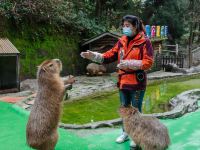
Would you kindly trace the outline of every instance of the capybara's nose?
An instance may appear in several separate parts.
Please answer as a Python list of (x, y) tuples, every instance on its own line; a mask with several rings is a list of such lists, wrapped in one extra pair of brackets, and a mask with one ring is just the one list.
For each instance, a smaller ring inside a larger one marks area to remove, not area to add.
[(60, 63), (62, 61), (59, 59), (53, 59), (57, 62)]

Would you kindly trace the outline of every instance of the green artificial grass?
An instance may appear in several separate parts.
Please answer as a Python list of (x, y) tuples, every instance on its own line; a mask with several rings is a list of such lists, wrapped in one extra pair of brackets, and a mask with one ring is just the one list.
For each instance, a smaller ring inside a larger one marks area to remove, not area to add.
[[(62, 120), (60, 120), (64, 123), (77, 124), (81, 124), (93, 122), (97, 121), (114, 119), (119, 117), (118, 113), (117, 111), (120, 104), (119, 101), (119, 97), (118, 90), (113, 91), (104, 93), (97, 93), (94, 95), (82, 98), (82, 99), (72, 102), (68, 102), (64, 104), (63, 111)], [(143, 112), (146, 113), (151, 113), (164, 112), (169, 110), (168, 104), (169, 100), (184, 91), (193, 89), (198, 88), (200, 88), (200, 77), (198, 76), (195, 76), (191, 77), (181, 77), (174, 79), (168, 79), (157, 82), (155, 82), (147, 86), (147, 88), (143, 102)]]
[[(24, 110), (14, 105), (8, 104), (0, 101), (0, 132), (1, 130), (0, 139), (0, 150), (33, 150), (27, 146), (26, 141), (26, 126), (28, 117), (28, 113)], [(55, 150), (125, 150), (130, 149), (129, 144), (130, 141), (121, 144), (117, 144), (115, 141), (116, 137), (121, 133), (121, 128), (117, 128), (115, 129), (110, 129), (110, 131), (104, 131), (101, 133), (95, 133), (95, 131), (90, 132), (85, 134), (84, 137), (79, 136), (69, 131), (62, 129), (58, 129), (59, 133), (59, 138)], [(167, 127), (169, 131), (171, 142), (170, 146), (169, 146), (168, 150), (199, 150), (200, 144), (199, 140), (200, 132), (199, 127), (200, 129), (199, 119), (200, 113), (200, 109), (192, 113), (189, 113), (179, 118), (171, 119), (161, 120)]]
[[(0, 132), (1, 130), (0, 137), (0, 150), (33, 150), (26, 143), (26, 126), (28, 119), (29, 113), (24, 110), (18, 106), (5, 103), (0, 101)], [(59, 129), (59, 138), (55, 150), (88, 150), (86, 142), (85, 142), (79, 137), (63, 129)]]

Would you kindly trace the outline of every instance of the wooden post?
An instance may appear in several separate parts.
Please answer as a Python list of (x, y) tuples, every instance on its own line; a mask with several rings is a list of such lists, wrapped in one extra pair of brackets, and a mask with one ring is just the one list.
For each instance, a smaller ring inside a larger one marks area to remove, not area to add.
[(163, 59), (160, 60), (162, 60), (161, 64), (162, 66), (163, 71), (164, 69), (164, 56), (160, 57)]
[(192, 63), (192, 52), (191, 51), (192, 47), (193, 33), (193, 28), (194, 14), (194, 0), (190, 0), (189, 6), (190, 14), (190, 24), (189, 33), (190, 31), (189, 40), (189, 47), (188, 51), (189, 61), (189, 69), (191, 67)]
[(161, 47), (162, 47), (160, 43), (158, 47), (158, 51), (161, 55)]
[(20, 57), (18, 53), (16, 56), (16, 78), (17, 88), (19, 92), (20, 90), (20, 60), (19, 62)]
[(178, 55), (178, 44), (176, 44), (176, 55)]
[(181, 59), (182, 60), (181, 63), (183, 65), (181, 65), (183, 69), (184, 65), (184, 56), (182, 54)]

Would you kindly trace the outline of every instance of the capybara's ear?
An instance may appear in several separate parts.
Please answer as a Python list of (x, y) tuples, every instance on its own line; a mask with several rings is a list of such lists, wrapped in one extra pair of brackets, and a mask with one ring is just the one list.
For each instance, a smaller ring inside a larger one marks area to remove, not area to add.
[(42, 68), (42, 65), (38, 65), (40, 66), (36, 66), (38, 67), (36, 68), (46, 72), (46, 68), (43, 66)]
[(129, 106), (129, 108), (127, 108), (127, 113), (129, 116), (132, 115), (132, 110)]
[(46, 73), (46, 69), (40, 65), (38, 67), (37, 65), (38, 73), (37, 71), (37, 76), (41, 76), (45, 71)]
[(132, 107), (132, 114), (134, 115), (138, 110), (138, 108), (134, 107)]
[(45, 72), (47, 72), (46, 67), (42, 67), (41, 70)]

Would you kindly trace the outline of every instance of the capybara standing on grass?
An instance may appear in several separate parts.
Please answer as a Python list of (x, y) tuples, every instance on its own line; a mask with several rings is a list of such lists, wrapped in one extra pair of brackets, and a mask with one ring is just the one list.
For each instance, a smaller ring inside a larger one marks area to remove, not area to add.
[(127, 107), (122, 107), (124, 106), (120, 107), (120, 114), (123, 120), (124, 128), (126, 132), (132, 138), (136, 144), (142, 148), (142, 150), (166, 150), (168, 147), (170, 143), (170, 140), (167, 128), (166, 127), (166, 126), (159, 122), (159, 121), (157, 118), (149, 116), (142, 116), (140, 112), (139, 112), (137, 108), (131, 106)]
[(58, 139), (58, 134), (57, 129), (59, 121), (60, 116), (63, 97), (65, 92), (65, 88), (64, 83), (60, 76), (60, 73), (62, 69), (62, 64), (60, 60), (58, 59), (53, 59), (51, 60), (47, 60), (42, 63), (38, 68), (37, 76), (38, 82), (38, 86), (37, 95), (28, 120), (26, 131), (27, 144), (31, 147), (35, 149), (42, 150), (54, 150), (56, 144)]

